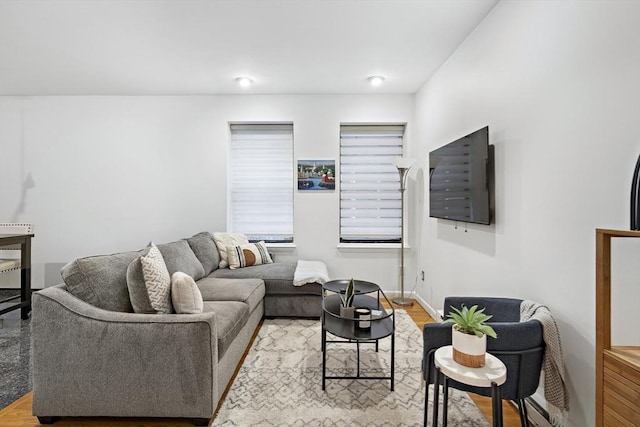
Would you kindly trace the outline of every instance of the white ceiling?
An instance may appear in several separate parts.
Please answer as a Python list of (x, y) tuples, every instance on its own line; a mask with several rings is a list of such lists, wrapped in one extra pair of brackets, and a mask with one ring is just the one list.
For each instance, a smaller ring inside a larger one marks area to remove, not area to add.
[[(415, 93), (485, 17), (498, 0), (0, 0), (0, 95), (158, 95), (254, 93), (264, 94)], [(255, 82), (249, 89), (239, 88), (234, 79), (242, 74), (252, 77)], [(375, 89), (365, 80), (372, 75), (383, 75), (387, 80)]]

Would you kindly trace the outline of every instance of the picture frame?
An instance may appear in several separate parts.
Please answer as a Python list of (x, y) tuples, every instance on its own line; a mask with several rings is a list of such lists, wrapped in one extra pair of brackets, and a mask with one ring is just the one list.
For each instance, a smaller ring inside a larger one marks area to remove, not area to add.
[(297, 164), (297, 176), (298, 190), (303, 191), (331, 191), (335, 190), (336, 173), (335, 160), (329, 159), (298, 159)]

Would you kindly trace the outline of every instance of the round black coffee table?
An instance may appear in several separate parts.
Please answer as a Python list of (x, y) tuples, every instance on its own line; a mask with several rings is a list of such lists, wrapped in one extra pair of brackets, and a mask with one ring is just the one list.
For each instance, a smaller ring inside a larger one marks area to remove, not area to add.
[[(392, 392), (394, 388), (394, 361), (395, 339), (395, 311), (392, 305), (378, 285), (369, 281), (354, 280), (355, 288), (355, 295), (353, 299), (353, 307), (370, 309), (372, 314), (369, 328), (363, 329), (358, 327), (359, 319), (340, 316), (341, 301), (340, 294), (344, 294), (349, 281), (348, 279), (327, 282), (323, 285), (322, 300), (322, 341), (323, 363), (322, 390), (325, 390), (326, 379), (357, 379), (390, 380)], [(391, 337), (391, 363), (389, 376), (363, 376), (360, 372), (360, 344), (375, 344), (375, 350), (378, 351), (378, 341), (387, 337)], [(356, 376), (326, 376), (327, 343), (355, 343), (357, 352)], [(327, 333), (342, 339), (338, 340), (327, 340)], [(385, 309), (382, 305), (382, 301), (386, 302), (389, 309)]]

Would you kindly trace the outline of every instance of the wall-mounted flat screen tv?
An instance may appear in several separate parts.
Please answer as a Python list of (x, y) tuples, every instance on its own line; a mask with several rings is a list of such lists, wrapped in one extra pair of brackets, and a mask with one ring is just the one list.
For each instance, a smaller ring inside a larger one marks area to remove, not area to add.
[(491, 224), (490, 191), (489, 179), (491, 168), (488, 134), (488, 126), (474, 132), (429, 153), (429, 179), (430, 217), (447, 219), (457, 221), (484, 224)]

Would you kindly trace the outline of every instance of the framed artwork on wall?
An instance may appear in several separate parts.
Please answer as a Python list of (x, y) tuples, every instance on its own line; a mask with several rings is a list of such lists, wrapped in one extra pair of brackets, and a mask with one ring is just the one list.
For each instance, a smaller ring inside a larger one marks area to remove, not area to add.
[(310, 160), (303, 159), (299, 159), (297, 163), (297, 174), (298, 190), (320, 191), (335, 190), (335, 181), (336, 177), (335, 160), (314, 159)]

